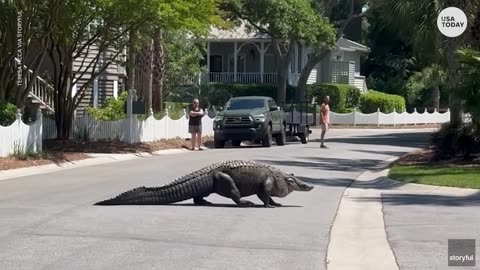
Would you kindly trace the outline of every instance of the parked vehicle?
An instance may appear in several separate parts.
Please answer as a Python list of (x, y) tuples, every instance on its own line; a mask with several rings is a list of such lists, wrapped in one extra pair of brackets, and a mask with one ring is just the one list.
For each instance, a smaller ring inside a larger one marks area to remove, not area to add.
[(246, 96), (244, 97), (234, 97), (228, 100), (225, 105), (223, 110), (218, 113), (214, 120), (214, 139), (216, 148), (223, 148), (226, 141), (232, 140), (232, 146), (239, 146), (243, 140), (250, 140), (261, 144), (265, 147), (271, 147), (274, 137), (277, 145), (283, 146), (286, 142), (286, 131), (287, 125), (284, 111), (279, 108), (273, 98), (261, 96)]

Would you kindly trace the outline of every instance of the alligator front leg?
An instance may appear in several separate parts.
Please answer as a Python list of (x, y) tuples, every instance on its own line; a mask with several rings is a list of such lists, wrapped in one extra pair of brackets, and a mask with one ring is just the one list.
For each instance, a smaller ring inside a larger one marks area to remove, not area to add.
[(214, 174), (215, 188), (215, 193), (228, 198), (231, 198), (237, 205), (245, 207), (253, 206), (256, 205), (252, 202), (247, 200), (242, 200), (240, 192), (235, 184), (234, 180), (227, 174), (222, 172), (218, 172)]
[(270, 203), (269, 201), (270, 205), (271, 205), (278, 207), (283, 205), (279, 203), (276, 203), (275, 200), (274, 202), (272, 198), (270, 198)]
[(271, 198), (271, 194), (270, 196), (273, 186), (273, 182), (271, 178), (267, 178), (262, 187), (257, 194), (257, 196), (261, 199), (264, 204), (265, 207), (268, 208), (273, 208), (276, 206), (275, 203), (271, 203), (274, 201)]

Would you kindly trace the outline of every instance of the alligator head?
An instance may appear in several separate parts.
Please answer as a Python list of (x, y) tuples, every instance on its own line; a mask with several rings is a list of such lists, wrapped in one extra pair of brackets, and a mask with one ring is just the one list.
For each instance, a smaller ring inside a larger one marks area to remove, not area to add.
[(300, 180), (292, 174), (288, 174), (285, 179), (286, 181), (290, 192), (293, 191), (309, 191), (313, 189), (315, 187), (314, 186), (305, 182)]
[(294, 191), (308, 191), (312, 190), (315, 186), (302, 181), (292, 174), (287, 174), (281, 173), (276, 175), (276, 179), (270, 196), (279, 197), (284, 197)]

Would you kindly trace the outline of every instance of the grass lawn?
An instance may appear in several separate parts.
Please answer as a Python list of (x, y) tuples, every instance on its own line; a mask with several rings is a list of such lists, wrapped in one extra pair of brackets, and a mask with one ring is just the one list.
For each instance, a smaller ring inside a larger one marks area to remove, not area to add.
[(395, 165), (390, 169), (389, 177), (393, 179), (405, 182), (441, 186), (480, 189), (480, 166), (470, 167), (435, 165), (428, 166), (422, 165)]

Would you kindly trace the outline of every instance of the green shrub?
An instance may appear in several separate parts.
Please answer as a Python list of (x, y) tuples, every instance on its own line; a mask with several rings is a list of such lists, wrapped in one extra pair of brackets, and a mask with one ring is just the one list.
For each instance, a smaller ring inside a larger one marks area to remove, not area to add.
[(353, 86), (345, 84), (328, 84), (321, 83), (317, 84), (308, 85), (306, 90), (309, 101), (311, 98), (316, 97), (318, 103), (321, 103), (324, 97), (328, 95), (330, 98), (330, 107), (332, 111), (340, 111), (349, 108), (357, 107), (361, 96), (361, 93), (359, 89)]
[[(277, 95), (277, 89), (276, 85), (266, 84), (227, 84), (220, 83), (216, 84), (210, 84), (202, 88), (200, 96), (200, 102), (207, 106), (223, 106), (227, 102), (229, 98), (233, 97), (242, 96), (267, 96), (276, 99)], [(291, 86), (287, 86), (286, 97), (286, 103), (288, 104), (290, 100), (294, 97), (295, 91), (295, 87)]]
[(15, 105), (10, 103), (4, 102), (5, 103), (0, 103), (0, 125), (3, 126), (8, 126), (12, 124), (15, 121), (16, 117), (16, 107)]
[(126, 118), (126, 114), (124, 112), (124, 108), (128, 93), (127, 90), (119, 95), (117, 99), (112, 97), (108, 98), (103, 106), (99, 108), (87, 107), (87, 111), (94, 119), (106, 121), (115, 121), (120, 120)]
[(394, 109), (398, 112), (404, 111), (405, 107), (405, 100), (402, 96), (384, 93), (373, 90), (369, 90), (369, 91), (361, 96), (360, 101), (360, 110), (364, 113), (372, 113), (376, 112), (379, 107), (381, 112), (386, 113), (391, 113)]
[(440, 129), (432, 135), (431, 141), (436, 159), (447, 159), (462, 155), (465, 158), (470, 158), (474, 154), (480, 153), (480, 131), (474, 129), (474, 125), (470, 124), (466, 124), (458, 126), (454, 126), (448, 122), (442, 125)]

